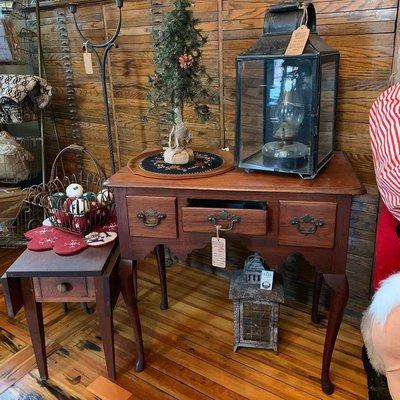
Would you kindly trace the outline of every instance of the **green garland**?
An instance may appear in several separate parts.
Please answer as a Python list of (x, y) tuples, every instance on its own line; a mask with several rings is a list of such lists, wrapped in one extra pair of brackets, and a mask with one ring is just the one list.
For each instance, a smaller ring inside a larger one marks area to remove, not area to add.
[(169, 122), (174, 122), (174, 109), (178, 107), (183, 111), (183, 105), (192, 106), (200, 120), (205, 121), (209, 119), (210, 115), (209, 107), (204, 102), (209, 92), (210, 77), (207, 73), (205, 67), (201, 64), (202, 48), (208, 40), (197, 27), (199, 20), (193, 17), (192, 4), (190, 0), (172, 0), (173, 9), (165, 15), (163, 22), (154, 29), (154, 52), (155, 74), (149, 77), (151, 88), (148, 93), (149, 111), (160, 115)]

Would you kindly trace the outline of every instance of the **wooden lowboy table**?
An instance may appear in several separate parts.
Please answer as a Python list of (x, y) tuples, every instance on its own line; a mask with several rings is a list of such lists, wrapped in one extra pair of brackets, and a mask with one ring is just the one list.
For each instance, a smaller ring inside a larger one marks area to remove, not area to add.
[(135, 265), (138, 259), (142, 259), (155, 248), (157, 257), (163, 295), (161, 308), (168, 308), (165, 275), (164, 244), (182, 260), (193, 250), (204, 247), (215, 232), (215, 225), (219, 224), (231, 230), (226, 234), (237, 235), (249, 250), (261, 253), (269, 265), (279, 265), (290, 253), (301, 252), (316, 270), (312, 320), (318, 323), (318, 303), (323, 279), (331, 290), (331, 303), (324, 347), (321, 382), (323, 391), (329, 395), (334, 391), (329, 374), (331, 359), (336, 339), (349, 293), (346, 271), (347, 245), (352, 197), (366, 192), (357, 178), (346, 156), (338, 151), (326, 168), (313, 180), (303, 180), (297, 177), (263, 173), (251, 173), (235, 170), (213, 177), (181, 180), (148, 178), (133, 174), (125, 167), (108, 180), (107, 185), (114, 188), (120, 236), (121, 257)]

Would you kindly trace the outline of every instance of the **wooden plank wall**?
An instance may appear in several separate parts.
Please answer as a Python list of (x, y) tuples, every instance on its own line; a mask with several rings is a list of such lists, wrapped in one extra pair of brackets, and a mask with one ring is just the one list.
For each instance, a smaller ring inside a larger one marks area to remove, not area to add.
[[(344, 0), (330, 1), (316, 0), (318, 30), (330, 44), (338, 49), (341, 53), (337, 148), (347, 152), (358, 174), (365, 183), (373, 183), (374, 179), (368, 133), (368, 111), (373, 101), (382, 90), (388, 86), (391, 74), (398, 0)], [(119, 163), (123, 165), (133, 155), (147, 147), (164, 143), (169, 129), (152, 117), (146, 125), (141, 121), (146, 109), (145, 97), (148, 75), (153, 72), (151, 27), (161, 19), (169, 0), (133, 0), (125, 2), (123, 9), (123, 26), (118, 49), (112, 49), (109, 67), (110, 89), (110, 104), (115, 113), (114, 132)], [(213, 80), (209, 102), (214, 115), (209, 123), (203, 124), (196, 121), (190, 109), (186, 114), (193, 132), (195, 145), (218, 146), (225, 130), (229, 145), (233, 145), (235, 108), (235, 56), (247, 48), (260, 36), (266, 8), (277, 0), (194, 0), (194, 10), (209, 41), (204, 50), (204, 61)], [(94, 75), (86, 75), (83, 69), (81, 43), (68, 15), (68, 29), (72, 50), (73, 69), (77, 91), (83, 142), (93, 149), (101, 160), (108, 160), (102, 109), (102, 97), (96, 67)], [(59, 42), (56, 38), (56, 16), (58, 12), (67, 10), (60, 1), (60, 6), (43, 12), (42, 18), (46, 66), (50, 82), (55, 86), (54, 106), (61, 131), (65, 137), (64, 143), (69, 141), (69, 124)], [(117, 13), (113, 4), (102, 4), (85, 1), (78, 11), (80, 24), (85, 33), (93, 40), (104, 40), (106, 31), (109, 35), (117, 24)], [(49, 159), (56, 152), (52, 141), (48, 140)]]
[[(373, 100), (389, 85), (392, 68), (398, 6), (398, 0), (316, 0), (318, 32), (341, 53), (339, 102), (338, 107), (336, 148), (346, 152), (359, 176), (371, 189), (370, 194), (354, 202), (348, 265), (352, 294), (350, 312), (355, 315), (367, 304), (372, 263), (377, 197), (373, 188), (374, 176), (369, 142), (368, 113)], [(169, 4), (169, 0), (126, 0), (123, 9), (123, 26), (117, 49), (112, 49), (109, 70), (110, 105), (114, 116), (114, 135), (118, 165), (124, 165), (130, 157), (146, 148), (165, 143), (170, 128), (151, 116), (146, 124), (142, 121), (147, 108), (145, 99), (149, 73), (153, 72), (152, 53), (152, 27), (161, 20)], [(235, 56), (247, 48), (261, 35), (264, 15), (268, 6), (275, 4), (277, 0), (193, 0), (194, 13), (201, 21), (200, 26), (209, 38), (204, 51), (204, 62), (213, 80), (208, 101), (214, 116), (207, 124), (198, 123), (189, 109), (185, 114), (194, 137), (194, 146), (220, 146), (225, 134), (228, 146), (233, 146), (235, 109)], [(103, 114), (103, 103), (97, 67), (93, 76), (85, 74), (82, 59), (82, 42), (75, 30), (64, 1), (42, 2), (42, 4), (42, 27), (46, 68), (49, 80), (54, 88), (54, 108), (63, 146), (72, 142), (71, 128), (68, 114), (65, 83), (61, 64), (62, 56), (57, 35), (56, 16), (61, 12), (66, 12), (68, 21), (67, 28), (70, 41), (79, 120), (81, 128), (82, 143), (92, 150), (105, 166), (109, 166)], [(100, 3), (89, 0), (79, 0), (78, 19), (83, 32), (93, 40), (100, 41), (111, 35), (117, 23), (117, 12), (113, 3)], [(53, 159), (57, 151), (51, 127), (48, 123), (46, 148), (49, 162)], [(76, 166), (71, 158), (70, 167)]]

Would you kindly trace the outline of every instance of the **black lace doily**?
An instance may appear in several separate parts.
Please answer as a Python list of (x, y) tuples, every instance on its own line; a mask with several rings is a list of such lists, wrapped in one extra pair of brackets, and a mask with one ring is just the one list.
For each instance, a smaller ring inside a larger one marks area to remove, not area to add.
[(194, 151), (195, 160), (188, 164), (183, 165), (169, 164), (164, 161), (162, 152), (151, 155), (143, 159), (140, 163), (140, 168), (146, 171), (157, 174), (168, 175), (177, 175), (200, 174), (214, 170), (222, 166), (224, 162), (223, 158), (216, 154), (200, 151)]

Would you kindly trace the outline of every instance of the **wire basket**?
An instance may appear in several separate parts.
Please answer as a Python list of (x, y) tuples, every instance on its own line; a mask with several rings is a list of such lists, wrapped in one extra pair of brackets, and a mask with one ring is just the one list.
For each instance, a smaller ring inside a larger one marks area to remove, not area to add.
[(42, 207), (22, 201), (17, 215), (15, 218), (3, 221), (0, 220), (0, 247), (5, 248), (11, 248), (25, 245), (27, 241), (24, 235), (25, 232), (36, 227), (41, 225), (44, 217), (44, 211)]
[(29, 2), (17, 2), (10, 0), (0, 1), (0, 63), (24, 64), (33, 62), (33, 56), (37, 51), (37, 37), (34, 26), (29, 30), (28, 25), (32, 23), (28, 19), (29, 13), (25, 12), (25, 7), (29, 6)]
[[(113, 217), (115, 212), (115, 206), (111, 189), (106, 188), (102, 185), (106, 179), (105, 175), (96, 159), (88, 150), (81, 146), (77, 145), (70, 145), (59, 152), (54, 161), (52, 167), (49, 181), (47, 184), (35, 185), (29, 188), (25, 202), (43, 207), (45, 216), (51, 225), (59, 229), (80, 235), (84, 235), (103, 225)], [(71, 175), (65, 175), (59, 178), (57, 165), (62, 155), (67, 152), (79, 152), (89, 157), (96, 167), (96, 172), (92, 172), (80, 171)], [(69, 197), (65, 194), (69, 185), (81, 185), (85, 192), (83, 196)]]

